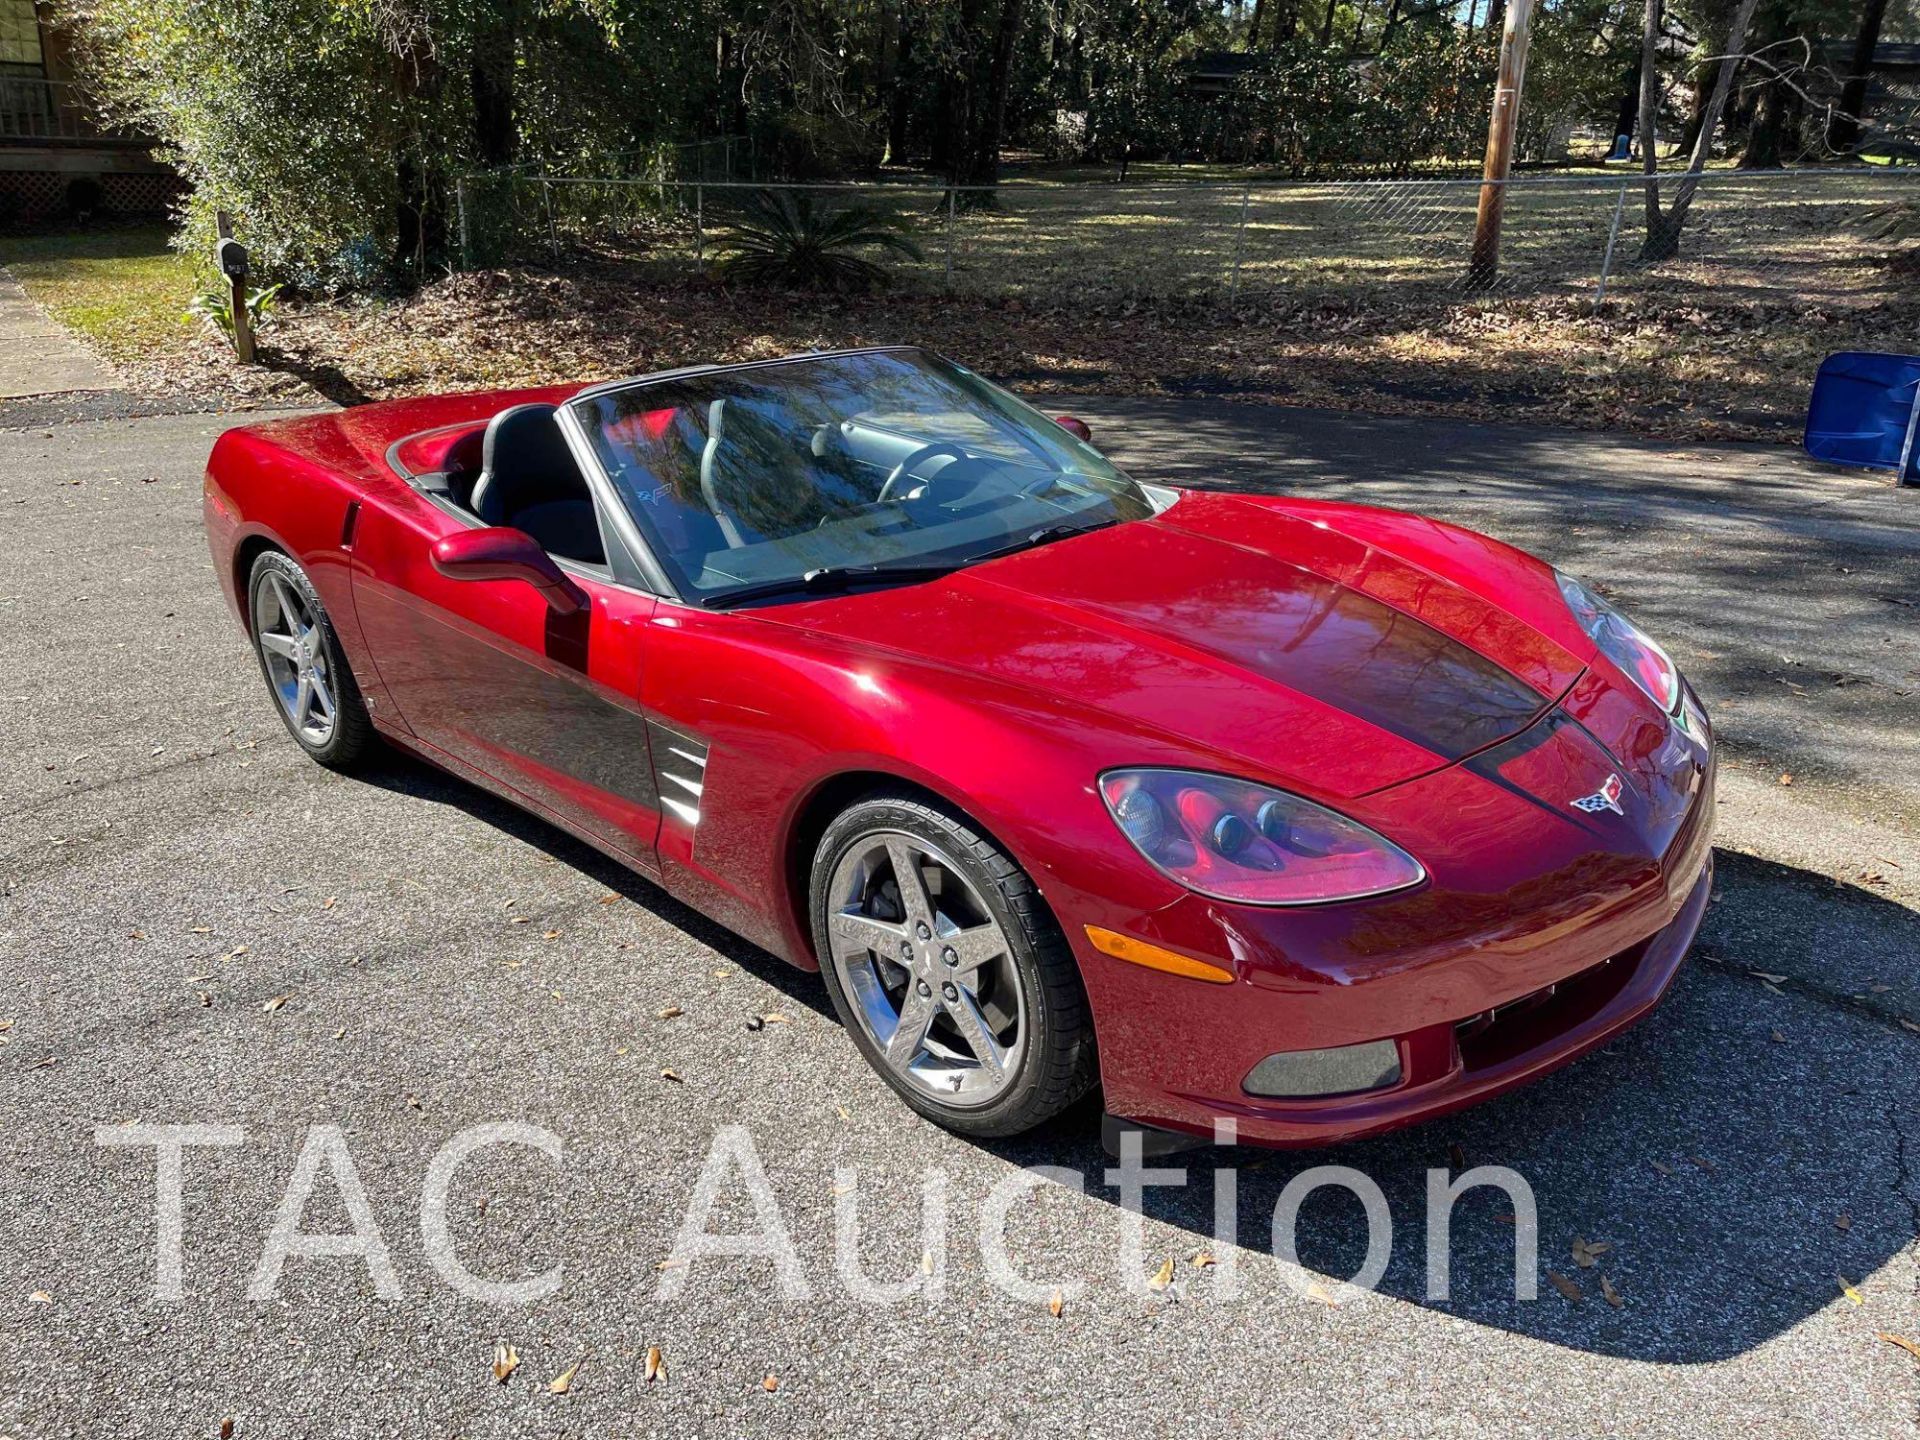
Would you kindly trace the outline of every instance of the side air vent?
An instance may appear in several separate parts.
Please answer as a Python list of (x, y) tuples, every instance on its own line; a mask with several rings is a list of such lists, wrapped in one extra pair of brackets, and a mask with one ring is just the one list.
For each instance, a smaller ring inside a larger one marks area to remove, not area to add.
[(648, 727), (652, 761), (658, 783), (660, 801), (663, 811), (691, 826), (698, 825), (708, 754), (707, 744), (654, 720), (648, 720)]

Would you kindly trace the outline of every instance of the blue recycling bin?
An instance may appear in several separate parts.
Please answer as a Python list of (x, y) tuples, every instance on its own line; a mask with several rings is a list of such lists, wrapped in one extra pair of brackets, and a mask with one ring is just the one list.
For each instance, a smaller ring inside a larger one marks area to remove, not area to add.
[(1920, 356), (1867, 352), (1841, 352), (1828, 356), (1819, 367), (1810, 402), (1803, 447), (1811, 457), (1833, 463), (1895, 471), (1902, 484), (1920, 484)]

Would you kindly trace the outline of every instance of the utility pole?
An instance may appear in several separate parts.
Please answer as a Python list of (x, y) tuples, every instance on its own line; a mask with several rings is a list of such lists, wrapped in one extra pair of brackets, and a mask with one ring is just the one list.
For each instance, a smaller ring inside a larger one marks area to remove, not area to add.
[(1503, 209), (1517, 127), (1534, 0), (1509, 0), (1506, 9), (1480, 194), (1467, 283), (1469, 289), (1489, 289), (1497, 278)]

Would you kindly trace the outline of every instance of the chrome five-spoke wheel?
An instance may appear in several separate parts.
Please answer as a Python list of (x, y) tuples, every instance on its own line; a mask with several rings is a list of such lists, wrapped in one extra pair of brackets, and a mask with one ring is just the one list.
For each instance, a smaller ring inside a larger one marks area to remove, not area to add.
[(989, 1104), (1001, 1091), (1019, 1064), (1026, 1034), (1025, 1003), (1006, 936), (981, 897), (941, 849), (903, 832), (874, 832), (844, 854), (831, 877), (829, 929), (833, 965), (860, 1022), (892, 1072), (948, 1106)]
[(286, 576), (268, 572), (261, 593), (266, 603), (255, 606), (255, 631), (270, 681), (293, 731), (312, 746), (324, 746), (332, 736), (337, 710), (325, 646), (316, 619)]
[(864, 1056), (910, 1107), (953, 1130), (979, 1136), (1009, 1136), (1030, 1129), (1074, 1102), (1095, 1083), (1094, 1037), (1077, 965), (1046, 903), (1022, 868), (962, 814), (918, 793), (882, 790), (854, 802), (827, 826), (816, 847), (809, 888), (815, 946), (834, 1007)]
[(375, 741), (371, 718), (318, 593), (300, 565), (284, 552), (268, 550), (255, 557), (245, 590), (248, 625), (262, 671), (290, 734), (313, 759), (332, 768), (349, 769), (370, 751)]

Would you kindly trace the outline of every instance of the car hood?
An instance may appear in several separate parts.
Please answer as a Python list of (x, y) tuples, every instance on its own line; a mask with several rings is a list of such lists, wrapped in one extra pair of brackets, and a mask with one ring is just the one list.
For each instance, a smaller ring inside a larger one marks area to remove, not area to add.
[[(1189, 493), (1160, 516), (1085, 534), (968, 568), (938, 583), (838, 597), (765, 612), (769, 618), (953, 673), (1020, 687), (1047, 706), (1124, 731), (1109, 763), (1220, 765), (1310, 794), (1352, 796), (1397, 784), (1463, 759), (1523, 730), (1579, 678), (1584, 660), (1487, 595), (1554, 587), (1546, 565), (1484, 538), (1390, 511)], [(1458, 556), (1435, 552), (1435, 531), (1475, 547)]]

